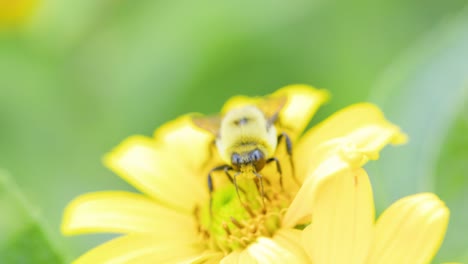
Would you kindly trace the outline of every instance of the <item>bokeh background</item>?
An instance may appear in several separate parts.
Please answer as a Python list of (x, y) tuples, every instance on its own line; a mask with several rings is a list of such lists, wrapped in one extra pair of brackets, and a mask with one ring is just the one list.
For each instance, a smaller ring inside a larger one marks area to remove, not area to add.
[(133, 190), (129, 186), (101, 165), (101, 157), (129, 135), (138, 134), (151, 135), (156, 127), (186, 112), (215, 113), (226, 99), (236, 94), (265, 95), (287, 84), (304, 83), (331, 90), (332, 100), (320, 110), (311, 125), (316, 124), (341, 107), (361, 101), (371, 101), (381, 106), (390, 120), (400, 125), (410, 135), (410, 143), (402, 147), (389, 147), (382, 152), (381, 159), (368, 165), (374, 187), (378, 212), (403, 195), (428, 191), (437, 193), (451, 209), (451, 220), (445, 241), (434, 262), (451, 261), (468, 262), (468, 0), (426, 1), (371, 1), (303, 0), (281, 1), (219, 1), (29, 0), (0, 0), (0, 169), (0, 263), (67, 263), (91, 247), (109, 238), (106, 234), (63, 238), (59, 231), (62, 210), (69, 201), (79, 194), (100, 190)]

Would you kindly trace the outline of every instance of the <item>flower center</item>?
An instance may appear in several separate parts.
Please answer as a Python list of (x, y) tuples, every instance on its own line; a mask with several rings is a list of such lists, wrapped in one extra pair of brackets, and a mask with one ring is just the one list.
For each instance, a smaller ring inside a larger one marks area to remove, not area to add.
[(258, 180), (252, 179), (238, 180), (239, 194), (237, 194), (235, 186), (229, 183), (220, 188), (215, 190), (212, 194), (212, 201), (211, 210), (208, 201), (206, 206), (201, 207), (201, 210), (197, 217), (199, 221), (199, 230), (207, 244), (209, 248), (222, 251), (228, 253), (234, 250), (244, 248), (255, 241), (259, 236), (270, 237), (280, 228), (282, 218), (292, 198), (282, 187), (264, 180), (264, 193), (262, 197)]

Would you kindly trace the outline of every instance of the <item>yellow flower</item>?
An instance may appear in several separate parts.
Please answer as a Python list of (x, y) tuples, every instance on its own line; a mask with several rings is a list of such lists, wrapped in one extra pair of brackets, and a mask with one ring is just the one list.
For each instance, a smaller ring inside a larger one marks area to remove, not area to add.
[(441, 244), (448, 224), (449, 212), (444, 203), (431, 193), (423, 193), (409, 196), (397, 201), (383, 212), (376, 223), (374, 223), (374, 206), (371, 186), (366, 172), (361, 168), (348, 168), (328, 177), (321, 183), (313, 205), (313, 222), (305, 228), (302, 234), (302, 241), (312, 263), (324, 264), (329, 263), (406, 263), (410, 264), (429, 263)]
[[(397, 127), (387, 121), (377, 107), (366, 103), (353, 105), (336, 113), (298, 139), (311, 117), (328, 96), (325, 91), (302, 85), (292, 85), (281, 89), (270, 96), (287, 96), (287, 103), (279, 114), (278, 131), (288, 133), (294, 144), (293, 152), (294, 176), (285, 149), (279, 145), (276, 154), (284, 171), (281, 178), (273, 165), (264, 168), (261, 172), (264, 176), (264, 198), (259, 195), (257, 186), (250, 180), (240, 181), (242, 204), (238, 198), (233, 185), (221, 173), (214, 175), (214, 187), (211, 210), (207, 178), (207, 172), (221, 161), (219, 155), (209, 147), (214, 139), (213, 135), (194, 126), (190, 115), (179, 118), (158, 129), (153, 138), (133, 135), (105, 157), (105, 165), (144, 194), (111, 191), (85, 194), (72, 201), (65, 210), (62, 231), (66, 235), (101, 232), (124, 234), (91, 250), (76, 260), (75, 263), (324, 263), (364, 263), (395, 252), (405, 254), (404, 250), (411, 242), (406, 238), (415, 236), (413, 241), (428, 240), (420, 244), (424, 261), (437, 250), (444, 233), (448, 213), (444, 206), (430, 194), (407, 198), (393, 206), (383, 215), (374, 227), (373, 221), (374, 213), (371, 191), (367, 176), (361, 168), (368, 160), (377, 159), (379, 151), (386, 145), (403, 143), (406, 139)], [(240, 106), (254, 103), (259, 99), (239, 96), (229, 100), (223, 108), (222, 113)], [(436, 229), (425, 234), (418, 232), (428, 227)], [(340, 254), (348, 257), (333, 261)], [(411, 221), (401, 222), (402, 216)]]
[(0, 0), (0, 29), (7, 28), (18, 25), (25, 21), (29, 17), (36, 6), (38, 1), (36, 0)]

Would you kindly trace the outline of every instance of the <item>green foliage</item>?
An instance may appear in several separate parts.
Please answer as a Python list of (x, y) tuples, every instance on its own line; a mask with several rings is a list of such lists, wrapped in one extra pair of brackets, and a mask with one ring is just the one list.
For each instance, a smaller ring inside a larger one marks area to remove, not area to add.
[(5, 174), (0, 171), (0, 208), (2, 211), (2, 217), (0, 221), (0, 230), (2, 235), (0, 238), (0, 263), (37, 264), (54, 264), (65, 263), (62, 256), (50, 240), (50, 235), (45, 231), (45, 227), (36, 208), (33, 208), (24, 198), (17, 188)]
[(468, 156), (467, 134), (468, 72), (468, 9), (466, 9), (452, 19), (443, 23), (410, 49), (403, 58), (389, 68), (373, 91), (372, 99), (382, 106), (385, 113), (394, 122), (402, 126), (403, 130), (409, 134), (410, 142), (406, 146), (385, 150), (380, 161), (370, 166), (372, 179), (376, 187), (377, 204), (380, 211), (398, 198), (418, 192), (435, 192), (445, 201), (451, 212), (451, 218), (446, 239), (436, 261), (468, 261), (468, 238), (464, 231), (468, 218), (467, 194), (468, 190), (467, 172)]
[[(435, 190), (447, 204), (451, 210), (451, 218), (446, 241), (441, 255), (445, 253), (447, 256), (451, 256), (456, 260), (466, 263), (468, 262), (468, 239), (462, 230), (466, 230), (466, 223), (468, 223), (468, 141), (467, 133), (468, 129), (468, 97), (465, 93), (464, 100), (454, 121), (445, 139), (439, 155), (436, 170), (436, 177), (434, 180), (434, 186)], [(442, 256), (438, 259), (444, 260)]]
[[(59, 231), (63, 208), (76, 195), (90, 191), (132, 188), (100, 165), (101, 156), (131, 134), (150, 135), (155, 127), (183, 113), (192, 112), (215, 113), (227, 98), (236, 94), (263, 95), (290, 83), (306, 83), (329, 89), (333, 97), (331, 103), (322, 109), (313, 122), (318, 122), (339, 108), (369, 98), (382, 106), (389, 118), (409, 133), (411, 143), (405, 147), (387, 148), (371, 173), (376, 190), (376, 203), (382, 208), (401, 196), (419, 191), (435, 191), (446, 201), (453, 213), (446, 241), (439, 256), (440, 260), (459, 260), (463, 254), (468, 259), (462, 229), (467, 217), (466, 177), (463, 170), (468, 162), (460, 143), (467, 130), (459, 120), (463, 120), (462, 97), (466, 97), (467, 29), (466, 0), (430, 1), (304, 1), (300, 0), (286, 1), (127, 1), (64, 0), (60, 1), (40, 1), (40, 7), (26, 28), (0, 35), (0, 166), (10, 170), (25, 196), (43, 213), (45, 225), (53, 228), (44, 234), (39, 227), (21, 219), (33, 219), (18, 203), (0, 202), (2, 219), (12, 216), (20, 217), (7, 222), (0, 220), (1, 241), (10, 241), (0, 245), (0, 261), (6, 252), (16, 252), (12, 248), (47, 246), (49, 240), (61, 245), (74, 258), (106, 237), (64, 238)], [(21, 241), (26, 233), (34, 233), (35, 240)], [(61, 255), (45, 250), (52, 259)], [(3, 185), (1, 195), (10, 194)]]

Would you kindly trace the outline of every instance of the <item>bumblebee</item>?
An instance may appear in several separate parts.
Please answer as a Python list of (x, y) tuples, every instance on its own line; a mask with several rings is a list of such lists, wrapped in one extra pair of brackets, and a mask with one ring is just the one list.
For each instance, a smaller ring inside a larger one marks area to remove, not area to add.
[(267, 97), (261, 99), (258, 103), (239, 107), (229, 111), (222, 116), (194, 117), (193, 120), (196, 125), (201, 128), (210, 131), (215, 137), (214, 143), (221, 158), (225, 164), (212, 168), (208, 173), (207, 180), (210, 193), (210, 209), (211, 207), (212, 194), (214, 190), (212, 174), (217, 171), (223, 171), (229, 179), (235, 186), (237, 195), (240, 199), (237, 177), (241, 175), (258, 179), (259, 185), (259, 191), (262, 197), (263, 204), (264, 196), (263, 177), (261, 173), (262, 170), (267, 164), (275, 162), (277, 170), (280, 176), (279, 180), (282, 187), (282, 172), (279, 160), (274, 156), (280, 141), (285, 140), (286, 151), (289, 156), (294, 176), (294, 170), (292, 160), (292, 144), (290, 138), (286, 133), (278, 131), (276, 126), (279, 122), (279, 114), (287, 102), (287, 97)]

